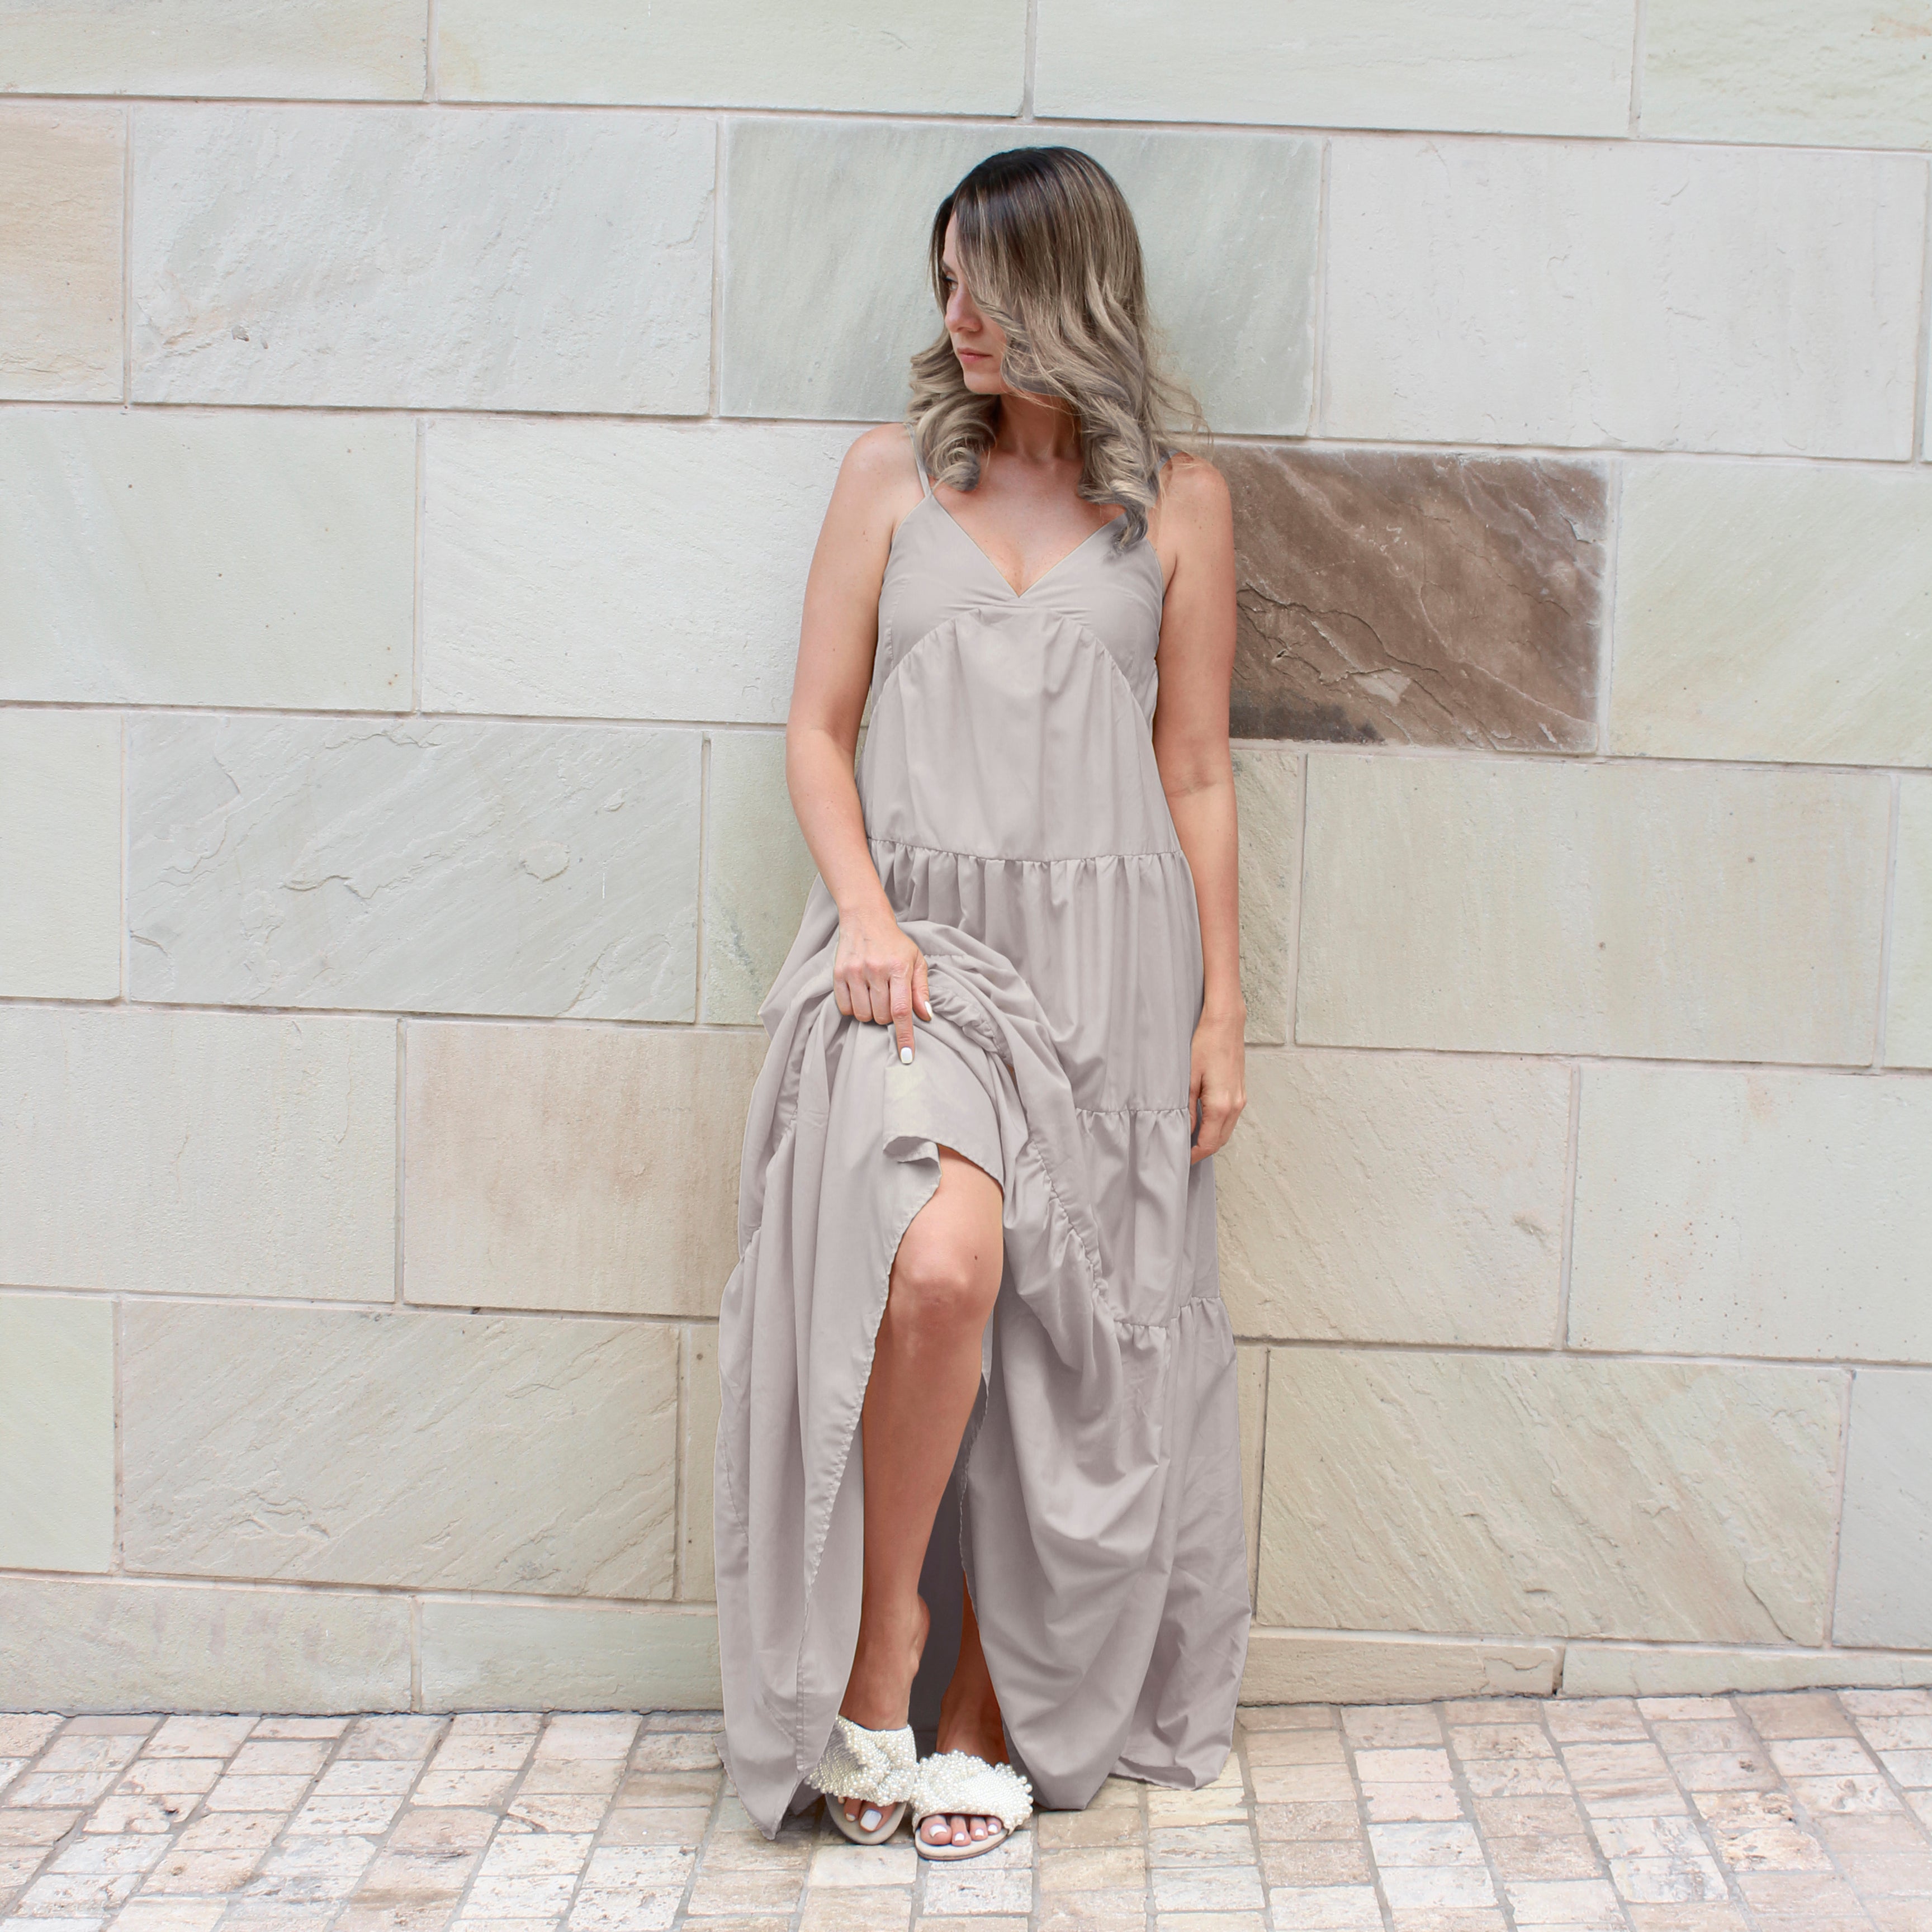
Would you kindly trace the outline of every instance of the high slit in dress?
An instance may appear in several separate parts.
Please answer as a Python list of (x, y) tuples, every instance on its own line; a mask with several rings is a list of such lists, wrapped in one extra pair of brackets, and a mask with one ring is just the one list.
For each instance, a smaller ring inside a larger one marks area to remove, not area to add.
[(714, 1522), (725, 1763), (748, 1813), (768, 1835), (817, 1795), (806, 1784), (830, 1732), (856, 1645), (862, 1556), (862, 1404), (898, 1239), (938, 1185), (938, 1147), (952, 1147), (992, 1174), (1004, 1190), (1003, 1277), (982, 1342), (982, 1380), (932, 1552), (965, 1574), (1011, 1749), (1046, 1808), (1084, 1807), (1110, 1773), (1191, 1787), (1219, 1775), (1229, 1749), (1249, 1625), (1234, 1340), (1218, 1287), (1212, 1158), (1190, 1165), (1190, 1055), (1204, 987), (1198, 906), (1151, 749), (1164, 579), (1150, 542), (1119, 548), (1117, 519), (1019, 594), (930, 490), (895, 532), (883, 580), (867, 727), (855, 774), (872, 855), (898, 921), (927, 958), (932, 1020), (915, 1020), (915, 1060), (900, 1064), (891, 1028), (841, 1014), (831, 984), (838, 914), (822, 880), (814, 880), (797, 936), (759, 1014), (769, 1039), (743, 1140), (737, 1262), (721, 1305)]

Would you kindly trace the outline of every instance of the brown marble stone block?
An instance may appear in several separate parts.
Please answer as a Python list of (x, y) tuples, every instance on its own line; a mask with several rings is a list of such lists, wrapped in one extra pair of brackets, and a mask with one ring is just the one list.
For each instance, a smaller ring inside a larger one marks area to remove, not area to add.
[(1221, 446), (1214, 454), (1233, 495), (1239, 611), (1231, 726), (1235, 736), (1570, 752), (1594, 749), (1608, 533), (1608, 475), (1600, 466), (1575, 460), (1264, 446)]

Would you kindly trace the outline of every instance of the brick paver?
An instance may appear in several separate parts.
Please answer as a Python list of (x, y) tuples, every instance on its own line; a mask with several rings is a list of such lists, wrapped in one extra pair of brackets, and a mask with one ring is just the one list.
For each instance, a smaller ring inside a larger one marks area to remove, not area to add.
[(1244, 1711), (1234, 1755), (1214, 1786), (1184, 1793), (1112, 1780), (1083, 1813), (1047, 1813), (994, 1853), (956, 1865), (921, 1864), (907, 1832), (880, 1848), (854, 1847), (810, 1812), (769, 1843), (749, 1823), (717, 1763), (715, 1716), (687, 1713), (358, 1717), (0, 1715), (0, 1932), (901, 1932), (914, 1924), (999, 1932), (1932, 1932), (1932, 1691), (1903, 1690), (1642, 1700), (1500, 1700), (1380, 1708), (1280, 1707)]

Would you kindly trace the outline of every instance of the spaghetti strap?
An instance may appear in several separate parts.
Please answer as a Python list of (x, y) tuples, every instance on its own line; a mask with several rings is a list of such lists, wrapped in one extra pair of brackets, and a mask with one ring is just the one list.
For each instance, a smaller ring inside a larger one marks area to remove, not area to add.
[(923, 464), (916, 435), (908, 428), (908, 436), (923, 495), (929, 496), (932, 493), (931, 484)]

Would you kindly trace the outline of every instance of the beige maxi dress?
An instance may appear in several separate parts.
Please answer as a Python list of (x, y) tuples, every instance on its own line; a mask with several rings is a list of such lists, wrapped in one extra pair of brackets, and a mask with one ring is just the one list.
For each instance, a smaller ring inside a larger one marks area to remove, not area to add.
[(1012, 1750), (1046, 1807), (1083, 1807), (1110, 1773), (1192, 1787), (1219, 1774), (1228, 1750), (1249, 1629), (1233, 1336), (1217, 1285), (1212, 1159), (1190, 1166), (1190, 1055), (1204, 983), (1197, 902), (1150, 746), (1164, 583), (1156, 553), (1144, 538), (1122, 551), (1109, 525), (1019, 595), (929, 490), (892, 539), (882, 588), (868, 725), (856, 773), (872, 856), (898, 920), (928, 959), (932, 1021), (916, 1021), (914, 1062), (898, 1064), (890, 1029), (842, 1015), (831, 986), (838, 916), (821, 880), (814, 882), (798, 935), (760, 1013), (770, 1043), (748, 1113), (741, 1174), (739, 1259), (721, 1307), (715, 1534), (726, 1765), (751, 1815), (768, 1834), (803, 1805), (848, 1676), (859, 1620), (863, 1532), (860, 1414), (898, 1238), (938, 1186), (937, 1145), (956, 1148), (1004, 1188), (1004, 1270), (982, 1348), (983, 1383), (955, 1472), (959, 1552)]

